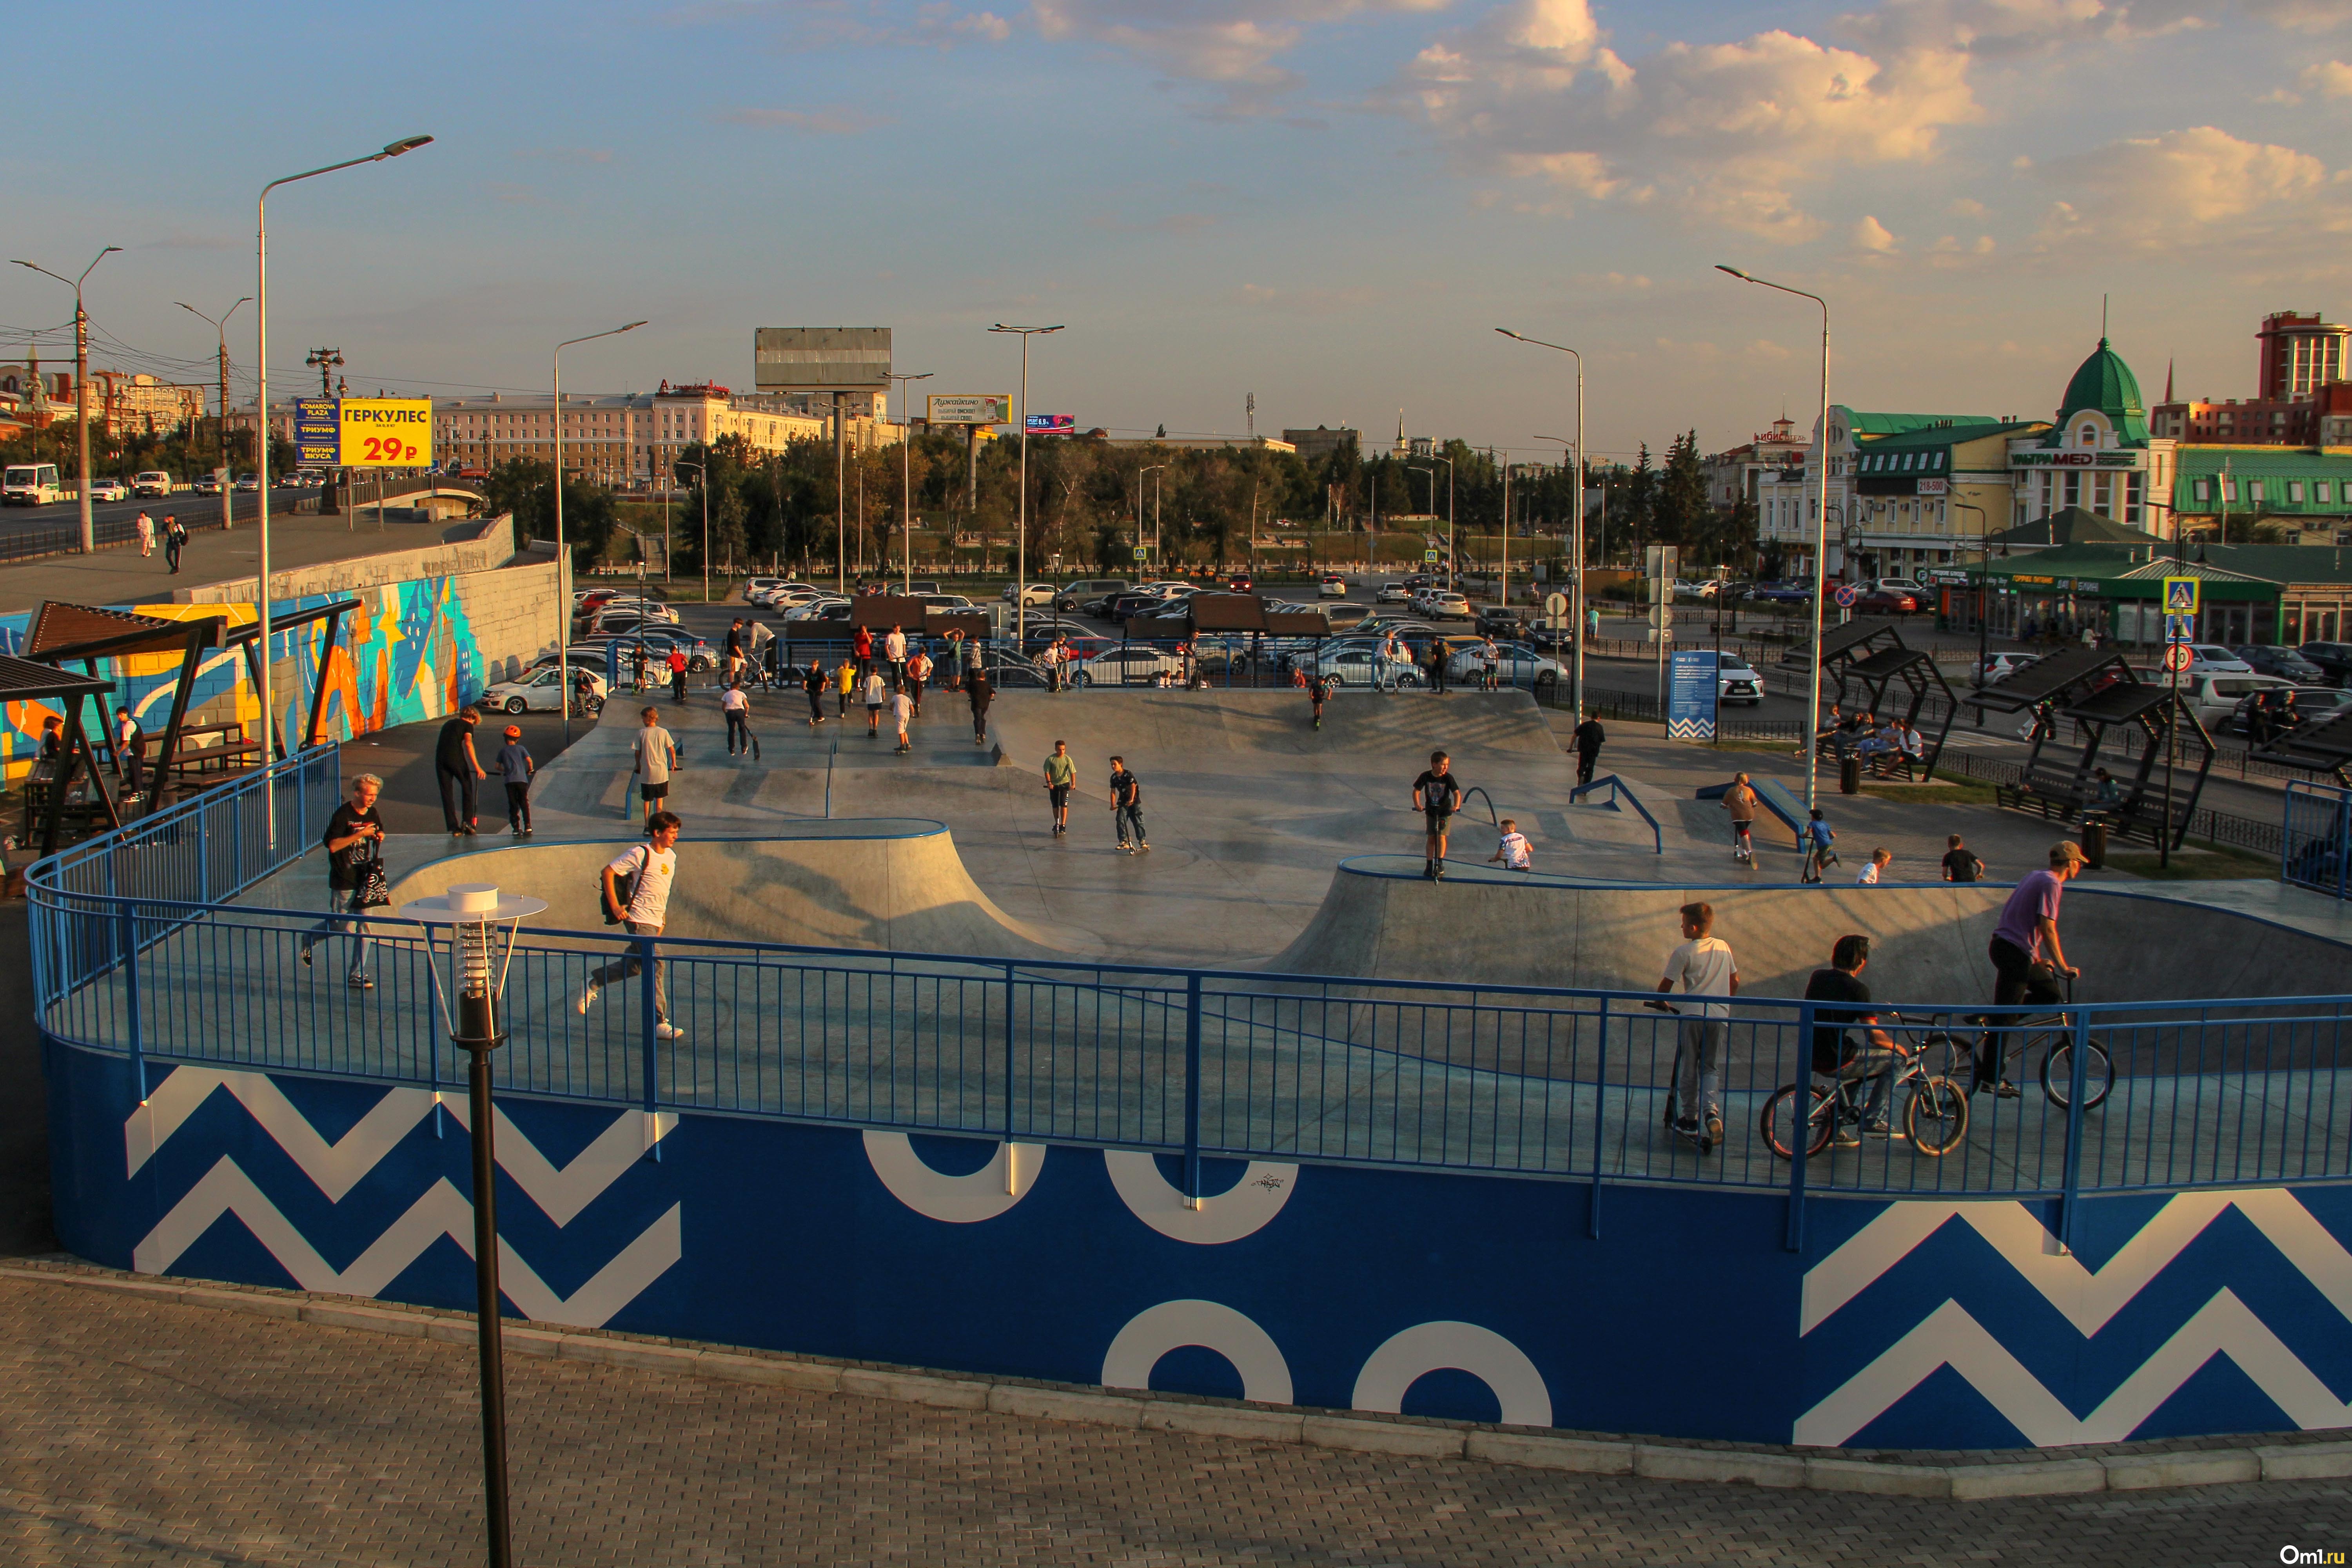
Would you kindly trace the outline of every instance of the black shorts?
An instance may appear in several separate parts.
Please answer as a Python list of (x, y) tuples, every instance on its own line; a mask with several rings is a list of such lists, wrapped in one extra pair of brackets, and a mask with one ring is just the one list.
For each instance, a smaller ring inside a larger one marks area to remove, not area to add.
[(1052, 805), (1057, 810), (1064, 808), (1067, 805), (1071, 786), (1066, 784), (1049, 785), (1049, 795)]
[(1452, 811), (1425, 811), (1426, 831), (1432, 835), (1444, 835), (1447, 833)]
[(669, 784), (666, 781), (659, 784), (641, 784), (640, 788), (641, 799), (646, 802), (661, 801), (667, 795)]

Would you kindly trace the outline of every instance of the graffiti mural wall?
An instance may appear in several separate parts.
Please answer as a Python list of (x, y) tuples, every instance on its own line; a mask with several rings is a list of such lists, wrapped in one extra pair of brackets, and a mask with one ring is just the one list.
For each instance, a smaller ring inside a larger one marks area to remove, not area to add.
[[(342, 598), (358, 602), (344, 616), (323, 664), (327, 695), (320, 719), (321, 737), (340, 740), (446, 713), (478, 696), (490, 679), (461, 592), (466, 577), (424, 578), (335, 595), (312, 595), (277, 601), (273, 613), (286, 616)], [(272, 635), (272, 690), (286, 734), (296, 737), (309, 714), (326, 623), (319, 622)], [(206, 654), (192, 694), (191, 713), (209, 721), (242, 721), (257, 738), (259, 704), (240, 650), (226, 647)], [(117, 683), (115, 704), (128, 707), (150, 735), (159, 733), (169, 716), (178, 662), (177, 655), (150, 655), (100, 663), (98, 674)], [(0, 756), (11, 779), (21, 775), (36, 754), (42, 721), (58, 710), (47, 703), (8, 703), (0, 731)], [(225, 616), (236, 626), (250, 625), (257, 616), (252, 605), (134, 605), (111, 606), (175, 622)], [(33, 617), (20, 613), (0, 616), (0, 651), (19, 651)]]

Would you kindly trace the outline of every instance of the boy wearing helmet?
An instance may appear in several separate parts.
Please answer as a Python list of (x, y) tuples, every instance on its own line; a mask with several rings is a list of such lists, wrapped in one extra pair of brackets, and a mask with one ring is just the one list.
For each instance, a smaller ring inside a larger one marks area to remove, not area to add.
[(510, 723), (504, 728), (504, 742), (495, 760), (505, 784), (511, 833), (518, 838), (532, 836), (529, 797), (530, 786), (536, 766), (523, 741), (520, 725)]

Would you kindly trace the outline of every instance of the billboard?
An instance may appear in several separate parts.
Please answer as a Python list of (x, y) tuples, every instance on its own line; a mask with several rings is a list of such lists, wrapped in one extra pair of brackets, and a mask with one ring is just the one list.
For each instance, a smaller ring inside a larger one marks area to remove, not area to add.
[(1074, 415), (1059, 414), (1034, 414), (1027, 416), (1026, 429), (1031, 435), (1070, 435), (1076, 432), (1076, 419)]
[(755, 328), (755, 388), (761, 393), (820, 392), (887, 392), (891, 366), (891, 328)]
[(330, 398), (296, 400), (295, 442), (299, 462), (303, 465), (331, 466), (340, 462), (341, 430), (336, 400)]
[(965, 425), (984, 426), (1012, 423), (1013, 417), (1013, 396), (1006, 395), (932, 395), (928, 397), (926, 420), (932, 425)]
[(432, 405), (429, 399), (387, 398), (345, 398), (335, 400), (340, 438), (338, 462), (344, 467), (414, 468), (429, 466), (434, 462)]

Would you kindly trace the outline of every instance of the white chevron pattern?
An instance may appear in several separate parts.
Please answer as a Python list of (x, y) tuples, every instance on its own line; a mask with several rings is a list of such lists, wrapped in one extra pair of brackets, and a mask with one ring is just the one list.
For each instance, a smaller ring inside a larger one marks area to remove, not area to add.
[[(225, 1213), (236, 1216), (304, 1289), (376, 1296), (444, 1234), (473, 1256), (471, 1204), (447, 1180), (440, 1180), (345, 1269), (334, 1270), (232, 1159), (223, 1156), (137, 1246), (132, 1259), (138, 1273), (163, 1273)], [(438, 1104), (470, 1131), (469, 1105), (464, 1097), (394, 1087), (338, 1142), (329, 1144), (269, 1078), (260, 1073), (180, 1067), (168, 1075), (124, 1123), (127, 1174), (136, 1174), (216, 1089), (227, 1089), (331, 1202), (339, 1202)], [(675, 1113), (625, 1112), (560, 1170), (494, 1105), (498, 1163), (557, 1226), (565, 1226), (678, 1124)], [(680, 1206), (675, 1205), (569, 1299), (558, 1295), (500, 1238), (500, 1279), (508, 1299), (530, 1320), (599, 1328), (683, 1256)]]
[[(2088, 1415), (2078, 1418), (1957, 1301), (1948, 1300), (1895, 1343), (1798, 1420), (1793, 1437), (1799, 1445), (1843, 1445), (1939, 1368), (1948, 1364), (2036, 1447), (2123, 1441), (2216, 1353), (2225, 1354), (2299, 1427), (2310, 1429), (2352, 1426), (2352, 1406), (2337, 1397), (2226, 1287), (2219, 1292)], [(2176, 1194), (2097, 1271), (2085, 1269), (2023, 1205), (2000, 1202), (1897, 1202), (1805, 1275), (1801, 1308), (1801, 1335), (1811, 1332), (1955, 1217), (1974, 1229), (2085, 1339), (2099, 1331), (2222, 1213), (2235, 1206), (2346, 1319), (2352, 1320), (2352, 1254), (2285, 1188)]]
[[(329, 1264), (232, 1160), (224, 1156), (167, 1214), (133, 1252), (134, 1272), (162, 1274), (224, 1214), (234, 1215), (305, 1290), (375, 1297), (441, 1237), (447, 1236), (472, 1258), (474, 1242), (472, 1205), (446, 1179), (438, 1181), (348, 1268), (339, 1272)], [(681, 1205), (675, 1205), (570, 1298), (560, 1297), (501, 1237), (499, 1258), (502, 1289), (518, 1309), (533, 1321), (599, 1328), (682, 1257)]]

